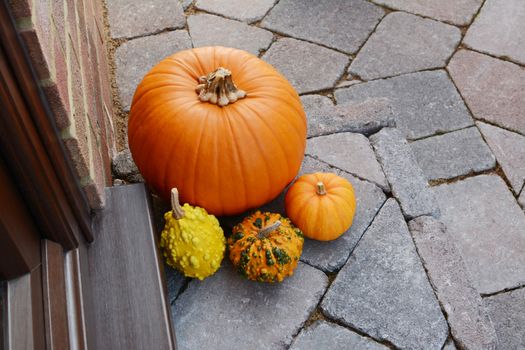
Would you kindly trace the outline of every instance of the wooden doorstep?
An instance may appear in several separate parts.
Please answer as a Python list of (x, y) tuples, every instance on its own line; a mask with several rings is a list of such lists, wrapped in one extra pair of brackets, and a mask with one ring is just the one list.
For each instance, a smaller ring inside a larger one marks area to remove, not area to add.
[(166, 293), (161, 261), (157, 248), (157, 240), (151, 214), (151, 207), (147, 190), (143, 184), (125, 185), (106, 189), (106, 207), (95, 214), (93, 225), (95, 240), (87, 249), (90, 291), (91, 291), (92, 322), (88, 330), (89, 348), (98, 350), (135, 349), (175, 349), (176, 345)]

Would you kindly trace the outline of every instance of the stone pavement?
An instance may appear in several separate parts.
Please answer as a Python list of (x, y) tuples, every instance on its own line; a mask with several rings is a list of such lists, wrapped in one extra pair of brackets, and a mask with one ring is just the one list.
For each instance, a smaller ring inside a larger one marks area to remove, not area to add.
[[(287, 77), (300, 94), (308, 119), (308, 142), (301, 172), (330, 171), (345, 177), (355, 186), (357, 208), (353, 226), (338, 240), (329, 242), (306, 241), (297, 273), (282, 284), (268, 285), (247, 281), (234, 273), (227, 260), (215, 275), (203, 281), (189, 280), (167, 267), (168, 288), (179, 349), (232, 349), (240, 346), (253, 349), (525, 349), (525, 20), (525, 1), (519, 0), (185, 0), (107, 0), (109, 29), (115, 45), (115, 79), (119, 105), (127, 112), (136, 85), (147, 71), (162, 58), (178, 50), (207, 45), (226, 45), (246, 50), (271, 63)], [(122, 151), (114, 161), (114, 175), (120, 182), (141, 180), (128, 152)], [(283, 212), (283, 195), (264, 207)], [(239, 218), (223, 219), (225, 230)]]

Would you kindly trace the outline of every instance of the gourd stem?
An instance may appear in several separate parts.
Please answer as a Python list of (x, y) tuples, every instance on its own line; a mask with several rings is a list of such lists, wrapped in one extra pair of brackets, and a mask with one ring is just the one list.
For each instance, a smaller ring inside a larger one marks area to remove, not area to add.
[(183, 209), (180, 205), (179, 200), (179, 196), (178, 191), (176, 188), (172, 188), (171, 193), (171, 198), (172, 216), (177, 220), (183, 218), (185, 214)]
[(278, 219), (277, 221), (276, 221), (272, 224), (263, 228), (258, 231), (258, 238), (261, 239), (266, 238), (268, 235), (270, 233), (279, 227), (280, 227), (281, 223)]
[(323, 182), (319, 181), (316, 185), (317, 186), (316, 193), (319, 195), (325, 195), (327, 193), (326, 190), (325, 186)]
[(237, 88), (233, 82), (230, 70), (220, 67), (215, 70), (216, 71), (210, 73), (206, 76), (199, 77), (199, 84), (196, 89), (196, 91), (199, 95), (199, 100), (203, 102), (208, 102), (222, 107), (235, 102), (239, 99), (246, 97), (246, 92)]

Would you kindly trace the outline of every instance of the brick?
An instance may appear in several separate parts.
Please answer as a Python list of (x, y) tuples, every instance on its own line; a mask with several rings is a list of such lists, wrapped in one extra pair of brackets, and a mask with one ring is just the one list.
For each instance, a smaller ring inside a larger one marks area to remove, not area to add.
[(433, 193), (428, 184), (423, 172), (419, 166), (409, 145), (398, 130), (393, 128), (385, 128), (370, 137), (372, 143), (379, 161), (390, 185), (393, 195), (398, 199), (405, 217), (409, 219), (424, 215), (439, 216), (439, 208)]
[(170, 0), (112, 0), (107, 2), (108, 18), (110, 25), (111, 38), (130, 38), (148, 35), (160, 32), (166, 29), (182, 29), (185, 25), (185, 20), (182, 7), (178, 1)]
[(43, 80), (50, 79), (53, 68), (51, 64), (53, 63), (45, 54), (42, 47), (36, 30), (32, 29), (20, 32), (20, 35), (24, 43), (28, 53), (31, 60), (32, 66), (35, 70), (36, 75), (38, 79)]
[(397, 348), (408, 349), (433, 349), (440, 350), (448, 337), (448, 327), (422, 265), (399, 207), (394, 199), (389, 199), (382, 208), (355, 248), (347, 263), (339, 273), (321, 303), (322, 312), (327, 316), (381, 341), (387, 341)]
[(68, 82), (68, 72), (65, 58), (58, 41), (55, 41), (55, 66), (56, 64), (55, 76), (52, 80), (52, 84), (42, 87), (55, 118), (55, 121), (59, 130), (65, 129), (71, 125), (70, 113), (71, 113), (69, 101)]
[(305, 153), (315, 157), (337, 168), (374, 183), (383, 189), (389, 192), (389, 187), (380, 165), (377, 160), (369, 141), (364, 135), (353, 133), (337, 133), (308, 139)]
[[(66, 51), (66, 43), (67, 35), (66, 26), (65, 9), (64, 0), (52, 0), (51, 6), (52, 8), (51, 14), (51, 18), (52, 24), (55, 30), (54, 35), (55, 40), (59, 42), (61, 49), (64, 55)], [(57, 64), (57, 69), (59, 68)]]
[(258, 55), (260, 51), (265, 50), (269, 47), (273, 39), (273, 34), (263, 29), (245, 24), (240, 22), (206, 14), (196, 14), (188, 17), (188, 22), (189, 32), (194, 47), (213, 46), (223, 46), (236, 48), (244, 50), (256, 55)]
[(353, 186), (357, 204), (353, 222), (350, 228), (339, 238), (335, 240), (327, 242), (305, 239), (301, 261), (327, 272), (336, 272), (345, 264), (349, 256), (387, 198), (380, 188), (369, 182), (360, 180), (347, 173), (319, 161), (309, 156), (305, 156), (302, 166), (298, 175), (316, 172), (331, 172), (343, 177), (349, 181)]
[(369, 338), (364, 337), (345, 328), (336, 324), (331, 323), (324, 321), (318, 321), (309, 327), (301, 331), (292, 344), (289, 350), (316, 350), (321, 349), (342, 350), (349, 349), (372, 350), (387, 350), (387, 347), (374, 341)]
[(475, 124), (454, 85), (444, 70), (438, 70), (406, 74), (396, 77), (357, 84), (343, 89), (337, 89), (334, 94), (338, 104), (347, 103), (359, 104), (372, 103), (378, 100), (385, 104), (385, 108), (391, 108), (395, 121), (395, 125), (407, 139), (416, 139), (463, 128)]
[[(179, 349), (234, 349), (241, 344), (248, 349), (285, 349), (292, 341), (294, 336), (300, 329), (321, 298), (328, 284), (328, 278), (324, 273), (299, 261), (293, 276), (277, 284), (259, 283), (247, 280), (236, 273), (231, 265), (225, 261), (217, 273), (203, 281), (194, 280), (190, 282), (187, 288), (177, 299), (172, 307), (173, 322)], [(195, 332), (196, 325), (207, 331)]]
[(496, 56), (507, 57), (516, 62), (521, 64), (525, 64), (525, 22), (523, 19), (525, 16), (525, 2), (518, 0), (487, 0), (484, 4), (480, 12), (466, 34), (463, 43), (467, 46), (475, 50), (488, 53)]
[(430, 281), (446, 315), (452, 336), (462, 349), (496, 349), (497, 343), (496, 333), (479, 294), (473, 285), (467, 268), (459, 252), (444, 225), (432, 217), (422, 216), (410, 221), (409, 226), (411, 234)]
[(377, 24), (384, 15), (384, 10), (366, 1), (360, 0), (321, 0), (308, 2), (300, 0), (281, 0), (269, 13), (261, 23), (263, 27), (298, 39), (302, 39), (349, 53), (355, 53), (366, 40)]
[(195, 7), (202, 10), (245, 22), (252, 23), (261, 20), (274, 4), (276, 0), (253, 0), (248, 2), (244, 0), (196, 0)]
[(525, 134), (525, 119), (522, 114), (525, 109), (525, 71), (520, 66), (478, 53), (466, 50), (460, 50), (453, 57), (448, 66), (450, 74), (465, 101), (472, 112), (475, 118), (488, 121), (511, 130)]
[(387, 6), (393, 9), (405, 11), (446, 22), (449, 22), (455, 25), (462, 26), (470, 24), (474, 15), (475, 15), (482, 3), (482, 0), (442, 0), (438, 1), (428, 0), (373, 0), (373, 2), (382, 5)]
[(82, 179), (89, 176), (89, 163), (87, 151), (87, 147), (82, 147), (78, 139), (72, 138), (68, 138), (63, 140), (66, 150), (72, 162), (76, 175), (78, 179)]
[(133, 94), (137, 86), (148, 71), (162, 59), (178, 51), (191, 48), (191, 41), (187, 32), (180, 30), (131, 40), (118, 47), (115, 53), (116, 79), (121, 103), (124, 110), (128, 111), (130, 107)]
[(491, 317), (493, 321), (500, 344), (500, 349), (521, 349), (525, 348), (525, 288), (521, 288), (516, 290), (485, 298), (485, 302), (489, 311)]
[(31, 12), (33, 0), (8, 0), (7, 2), (10, 8), (15, 19), (18, 19), (31, 16)]
[[(343, 54), (317, 45), (289, 38), (283, 38), (272, 44), (268, 51), (264, 54), (263, 59), (274, 66), (278, 70), (287, 78), (296, 89), (299, 94), (332, 88), (343, 73), (348, 62), (349, 58)], [(301, 64), (297, 64), (296, 58), (301, 56)]]
[(442, 23), (401, 12), (393, 12), (385, 17), (365, 44), (351, 64), (348, 72), (365, 80), (368, 80), (398, 75), (423, 70), (444, 67), (461, 39), (461, 34), (458, 28)]
[(494, 153), (498, 162), (510, 183), (515, 194), (518, 195), (525, 184), (525, 136), (478, 121), (477, 125), (487, 143)]
[(410, 144), (419, 165), (424, 172), (428, 180), (449, 179), (475, 172), (480, 172), (494, 168), (496, 164), (496, 160), (490, 149), (483, 140), (480, 133), (476, 127), (473, 127), (416, 141)]
[(447, 227), (468, 269), (475, 287), (481, 295), (495, 293), (505, 289), (525, 285), (525, 238), (522, 231), (525, 226), (525, 215), (502, 179), (494, 175), (480, 175), (456, 182), (433, 187), (438, 202), (442, 212), (441, 220)]

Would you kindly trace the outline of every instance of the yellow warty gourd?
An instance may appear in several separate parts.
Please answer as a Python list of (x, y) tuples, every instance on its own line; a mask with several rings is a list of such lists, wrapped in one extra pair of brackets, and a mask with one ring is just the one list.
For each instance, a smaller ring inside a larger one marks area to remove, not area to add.
[(186, 203), (181, 207), (178, 201), (178, 193), (176, 189), (172, 189), (172, 211), (167, 212), (164, 216), (166, 223), (161, 235), (160, 246), (164, 257), (168, 265), (179, 270), (187, 277), (197, 278), (201, 280), (214, 274), (220, 266), (224, 256), (225, 246), (225, 239), (223, 231), (216, 217), (207, 213), (205, 209), (198, 207), (194, 207)]

